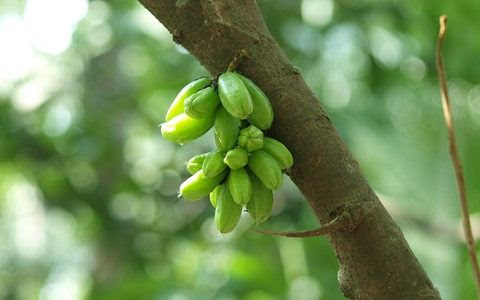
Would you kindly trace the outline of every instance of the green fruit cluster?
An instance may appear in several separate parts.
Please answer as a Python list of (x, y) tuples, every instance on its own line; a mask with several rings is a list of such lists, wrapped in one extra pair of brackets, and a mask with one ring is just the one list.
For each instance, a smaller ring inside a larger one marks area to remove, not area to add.
[(166, 122), (161, 125), (162, 136), (166, 139), (181, 144), (191, 141), (201, 136), (213, 127), (217, 150), (192, 157), (186, 165), (186, 169), (192, 176), (182, 183), (178, 194), (187, 200), (194, 201), (209, 196), (212, 205), (215, 209), (215, 223), (218, 230), (223, 233), (231, 232), (238, 223), (244, 206), (257, 223), (265, 221), (271, 214), (273, 203), (273, 191), (281, 186), (283, 179), (283, 171), (292, 167), (294, 159), (287, 147), (277, 140), (264, 136), (263, 130), (269, 129), (273, 121), (273, 110), (269, 100), (262, 90), (249, 79), (235, 72), (227, 72), (220, 75), (216, 84), (212, 79), (206, 78), (197, 79), (183, 88), (175, 98), (166, 115)]

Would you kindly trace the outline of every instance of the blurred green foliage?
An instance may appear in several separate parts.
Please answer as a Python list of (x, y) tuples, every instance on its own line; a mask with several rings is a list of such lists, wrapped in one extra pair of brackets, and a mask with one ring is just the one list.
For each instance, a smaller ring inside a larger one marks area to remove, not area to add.
[[(258, 235), (251, 231), (253, 221), (246, 215), (234, 233), (222, 237), (214, 230), (213, 209), (207, 200), (192, 203), (176, 198), (177, 187), (187, 175), (183, 165), (190, 156), (213, 149), (211, 133), (181, 148), (162, 139), (157, 126), (180, 87), (207, 72), (181, 47), (174, 44), (169, 33), (136, 1), (26, 0), (0, 2), (0, 299), (343, 299), (336, 280), (337, 262), (326, 238), (289, 239)], [(480, 3), (471, 1), (273, 0), (259, 2), (269, 29), (295, 65), (299, 67), (357, 158), (371, 184), (403, 230), (411, 246), (445, 299), (475, 299), (474, 286), (462, 236), (453, 175), (448, 155), (433, 56), (440, 13), (446, 13), (450, 18), (445, 53), (449, 84), (475, 227), (478, 233), (480, 202), (480, 105), (478, 15)], [(290, 180), (275, 195), (274, 215), (261, 227), (276, 230), (309, 229), (318, 225), (309, 207)]]

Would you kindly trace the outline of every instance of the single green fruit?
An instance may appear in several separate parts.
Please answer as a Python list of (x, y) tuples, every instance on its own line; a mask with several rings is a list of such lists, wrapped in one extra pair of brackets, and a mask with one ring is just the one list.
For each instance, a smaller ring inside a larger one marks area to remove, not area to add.
[(283, 175), (281, 171), (280, 167), (276, 161), (266, 152), (262, 150), (258, 150), (250, 154), (248, 165), (251, 171), (259, 178), (262, 183), (270, 189), (274, 190), (281, 186), (283, 179)]
[(218, 90), (221, 102), (226, 110), (233, 116), (240, 119), (245, 119), (252, 113), (253, 109), (253, 104), (252, 99), (245, 85), (238, 75), (239, 74), (231, 72), (227, 72), (220, 75), (218, 79)]
[(273, 205), (273, 191), (263, 184), (255, 175), (250, 173), (249, 175), (251, 180), (252, 186), (252, 196), (250, 200), (247, 204), (247, 209), (249, 213), (255, 220), (257, 224), (258, 224), (267, 220), (271, 213)]
[(288, 169), (292, 167), (293, 163), (293, 159), (292, 155), (286, 146), (277, 140), (273, 139), (274, 138), (265, 137), (263, 142), (263, 146), (262, 150), (263, 150), (273, 157), (279, 165), (281, 169)]
[(264, 135), (262, 131), (254, 125), (251, 125), (247, 127), (240, 130), (240, 133), (238, 139), (238, 144), (249, 152), (251, 152), (262, 148), (263, 147), (263, 143)]
[(252, 124), (263, 130), (269, 129), (273, 121), (274, 115), (272, 107), (270, 102), (268, 98), (260, 88), (252, 81), (246, 77), (240, 74), (238, 75), (245, 85), (251, 96), (253, 104), (253, 109), (252, 113), (248, 116), (248, 121)]
[(214, 114), (208, 116), (203, 119), (194, 119), (190, 117), (184, 113), (181, 113), (165, 123), (161, 124), (161, 128), (162, 136), (166, 139), (170, 141), (175, 142), (179, 144), (183, 144), (191, 141), (203, 135), (213, 126), (214, 122)]
[(214, 131), (215, 141), (218, 148), (222, 150), (228, 150), (234, 147), (237, 142), (240, 130), (240, 120), (234, 117), (230, 114), (222, 107), (221, 107), (216, 114), (214, 125)]
[(224, 159), (225, 164), (231, 169), (234, 170), (241, 168), (247, 165), (248, 161), (248, 152), (243, 148), (237, 147), (239, 148), (232, 149), (228, 151), (227, 152)]
[(250, 179), (244, 167), (236, 170), (231, 170), (227, 180), (228, 187), (231, 193), (233, 198), (236, 203), (243, 206), (243, 205), (247, 204), (250, 199), (252, 195), (252, 188), (251, 184)]
[(200, 154), (193, 157), (187, 162), (186, 168), (188, 172), (192, 175), (193, 175), (197, 172), (202, 169), (202, 166), (205, 159), (208, 153), (203, 153), (205, 154)]
[(213, 207), (216, 207), (217, 205), (218, 199), (224, 187), (224, 185), (217, 185), (217, 187), (211, 192), (209, 196), (210, 200), (211, 203)]
[(215, 223), (218, 230), (222, 233), (227, 233), (233, 230), (237, 224), (240, 218), (242, 210), (242, 206), (235, 203), (231, 194), (228, 187), (226, 185), (221, 191), (221, 192), (218, 196), (216, 205), (215, 216)]
[(179, 196), (183, 197), (187, 200), (193, 201), (198, 200), (210, 194), (214, 190), (217, 185), (223, 181), (227, 173), (226, 171), (223, 172), (214, 177), (208, 178), (204, 175), (202, 169), (196, 173), (183, 182), (180, 186), (179, 192)]
[(200, 119), (205, 117), (215, 112), (216, 109), (220, 102), (220, 100), (217, 94), (214, 90), (213, 87), (209, 86), (201, 90), (190, 96), (185, 100), (184, 105), (185, 109), (185, 113), (191, 117), (196, 119)]
[(208, 153), (204, 161), (202, 166), (203, 172), (206, 177), (213, 177), (219, 174), (224, 171), (227, 167), (223, 160), (224, 158), (223, 152), (219, 150), (212, 152)]
[(165, 120), (168, 121), (172, 119), (176, 116), (184, 112), (184, 102), (186, 98), (211, 84), (212, 80), (206, 77), (202, 77), (192, 82), (187, 85), (179, 92), (170, 106), (166, 114)]

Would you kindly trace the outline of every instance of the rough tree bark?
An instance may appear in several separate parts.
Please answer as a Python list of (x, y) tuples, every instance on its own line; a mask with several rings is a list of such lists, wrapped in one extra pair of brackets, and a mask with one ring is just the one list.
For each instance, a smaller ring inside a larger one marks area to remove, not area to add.
[(242, 62), (238, 70), (249, 77), (263, 89), (272, 102), (275, 113), (274, 125), (268, 133), (285, 143), (292, 152), (295, 163), (289, 175), (308, 200), (321, 224), (329, 223), (341, 211), (349, 211), (358, 223), (353, 229), (334, 232), (329, 235), (329, 240), (335, 251), (339, 264), (338, 278), (342, 292), (346, 297), (354, 299), (439, 299), (440, 296), (407, 244), (402, 233), (378, 199), (361, 173), (358, 164), (349, 152), (320, 104), (306, 84), (299, 71), (290, 63), (269, 32), (254, 0), (139, 0), (172, 34), (175, 41), (183, 46), (203, 64), (214, 76), (224, 71), (231, 60), (241, 49), (246, 49), (250, 57)]

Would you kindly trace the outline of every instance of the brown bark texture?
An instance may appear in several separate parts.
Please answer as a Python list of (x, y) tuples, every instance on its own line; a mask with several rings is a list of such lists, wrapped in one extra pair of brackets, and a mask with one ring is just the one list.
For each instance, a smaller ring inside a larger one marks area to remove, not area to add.
[(331, 233), (328, 238), (335, 251), (339, 264), (338, 278), (342, 292), (349, 299), (440, 299), (438, 292), (413, 254), (401, 232), (364, 178), (357, 163), (348, 150), (315, 96), (306, 84), (298, 69), (291, 64), (270, 33), (254, 0), (138, 0), (172, 33), (174, 41), (184, 47), (201, 62), (211, 74), (216, 75), (225, 71), (230, 61), (244, 48), (250, 56), (240, 64), (238, 70), (253, 80), (268, 96), (272, 103), (275, 114), (274, 123), (268, 134), (282, 141), (292, 152), (295, 163), (289, 174), (292, 179), (306, 198), (321, 223), (328, 223), (342, 211), (350, 212), (356, 226)]

